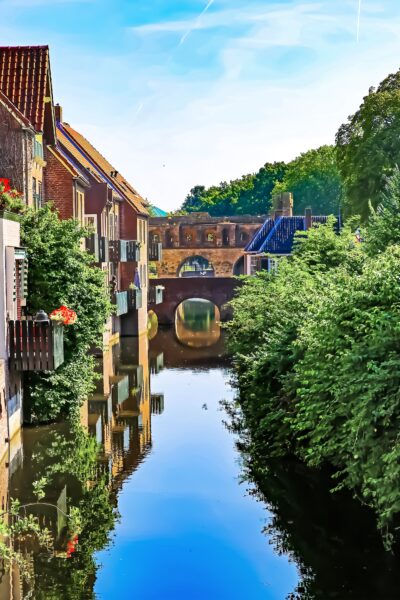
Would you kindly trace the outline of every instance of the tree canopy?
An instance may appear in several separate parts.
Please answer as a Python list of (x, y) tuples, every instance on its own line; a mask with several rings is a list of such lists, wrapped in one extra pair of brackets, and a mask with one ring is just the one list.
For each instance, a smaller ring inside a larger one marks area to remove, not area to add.
[(277, 181), (281, 180), (286, 168), (285, 164), (281, 162), (267, 163), (255, 174), (244, 175), (239, 179), (221, 183), (217, 186), (207, 187), (199, 185), (192, 188), (181, 207), (181, 211), (188, 212), (207, 212), (213, 216), (230, 216), (244, 214), (250, 214), (257, 215), (269, 213), (271, 193)]
[(272, 196), (281, 192), (292, 192), (294, 199), (294, 214), (304, 214), (306, 207), (311, 207), (314, 214), (324, 215), (329, 214), (338, 215), (342, 200), (343, 188), (341, 177), (337, 165), (335, 147), (326, 145), (317, 149), (313, 149), (301, 154), (287, 165), (283, 179), (277, 182), (272, 192)]
[(345, 185), (347, 213), (360, 214), (365, 218), (369, 215), (369, 204), (376, 208), (380, 200), (380, 195), (384, 189), (386, 180), (393, 172), (395, 167), (400, 164), (400, 71), (385, 78), (376, 90), (372, 87), (357, 112), (348, 118), (348, 122), (340, 127), (336, 136), (338, 165)]
[(273, 195), (286, 191), (294, 193), (294, 214), (303, 214), (306, 207), (311, 207), (315, 214), (338, 214), (343, 192), (341, 177), (336, 162), (336, 155), (334, 146), (323, 146), (302, 154), (288, 164), (281, 162), (267, 163), (255, 174), (245, 175), (228, 183), (223, 181), (219, 186), (206, 187), (199, 185), (194, 187), (187, 196), (180, 210), (184, 212), (207, 212), (213, 216), (250, 215), (269, 214)]

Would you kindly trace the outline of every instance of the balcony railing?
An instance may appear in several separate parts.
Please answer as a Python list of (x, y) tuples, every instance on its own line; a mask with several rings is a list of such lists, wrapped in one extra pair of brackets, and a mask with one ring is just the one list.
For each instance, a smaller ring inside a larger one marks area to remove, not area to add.
[(9, 362), (10, 370), (25, 371), (52, 371), (58, 368), (64, 361), (64, 352), (63, 325), (54, 321), (46, 322), (36, 322), (32, 320), (20, 320), (16, 321), (9, 321)]
[(113, 262), (138, 262), (140, 259), (140, 247), (137, 241), (131, 240), (111, 240), (109, 244), (110, 246), (110, 260)]
[(116, 292), (113, 296), (113, 303), (116, 307), (116, 313), (115, 311), (116, 316), (120, 316), (127, 313), (128, 311), (128, 292), (124, 291), (122, 292)]
[(126, 375), (116, 375), (110, 377), (110, 383), (112, 386), (112, 396), (113, 402), (119, 404), (123, 402), (129, 398), (129, 377)]
[(142, 306), (142, 290), (138, 289), (131, 289), (129, 290), (128, 291), (128, 309), (131, 310), (137, 310), (141, 308)]
[(127, 375), (129, 380), (129, 385), (130, 395), (134, 395), (141, 387), (143, 383), (143, 365), (118, 365), (118, 375)]
[(163, 413), (164, 409), (164, 394), (151, 394), (151, 413), (155, 415), (159, 415)]
[(109, 241), (107, 237), (101, 236), (99, 239), (99, 262), (103, 263), (108, 262), (109, 262)]
[[(97, 233), (93, 233), (91, 234), (85, 238), (85, 246), (87, 251), (94, 255), (94, 261), (96, 262), (100, 262), (99, 242), (99, 238)], [(105, 261), (100, 261), (103, 262)]]
[(158, 355), (150, 357), (150, 370), (151, 374), (157, 374), (162, 370), (164, 369), (164, 353), (162, 352), (158, 354)]
[(164, 286), (158, 285), (154, 286), (151, 286), (149, 289), (148, 300), (148, 304), (156, 305), (161, 304), (164, 300)]
[(162, 243), (158, 242), (151, 242), (149, 245), (149, 260), (152, 261), (161, 261), (162, 259)]

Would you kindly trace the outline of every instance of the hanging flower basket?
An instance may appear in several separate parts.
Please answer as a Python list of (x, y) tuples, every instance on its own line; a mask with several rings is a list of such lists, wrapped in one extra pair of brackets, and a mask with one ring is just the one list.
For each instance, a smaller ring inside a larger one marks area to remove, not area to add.
[(52, 311), (49, 316), (53, 320), (62, 322), (65, 325), (72, 325), (76, 323), (77, 319), (77, 315), (75, 311), (69, 309), (65, 306), (61, 306), (61, 307)]

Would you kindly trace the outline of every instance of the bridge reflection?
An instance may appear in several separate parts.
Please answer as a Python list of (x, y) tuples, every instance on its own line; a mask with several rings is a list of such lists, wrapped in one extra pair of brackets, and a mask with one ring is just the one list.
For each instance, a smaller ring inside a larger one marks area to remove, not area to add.
[(199, 348), (210, 347), (217, 343), (221, 335), (221, 329), (219, 321), (220, 314), (217, 306), (209, 301), (198, 298), (194, 298), (183, 301), (177, 308), (175, 318), (175, 328), (176, 336), (180, 343), (186, 346), (194, 348)]

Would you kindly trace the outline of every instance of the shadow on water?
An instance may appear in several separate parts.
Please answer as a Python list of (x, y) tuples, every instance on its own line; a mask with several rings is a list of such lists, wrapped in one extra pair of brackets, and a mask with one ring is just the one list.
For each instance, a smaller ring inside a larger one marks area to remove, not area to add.
[[(232, 391), (225, 382), (229, 363), (214, 306), (193, 303), (181, 309), (178, 328), (153, 330), (150, 348), (147, 339), (123, 339), (99, 360), (97, 366), (101, 378), (94, 393), (82, 406), (80, 425), (61, 424), (24, 430), (20, 449), (7, 467), (8, 479), (0, 478), (2, 496), (16, 497), (22, 502), (34, 501), (33, 482), (45, 477), (45, 500), (67, 511), (78, 508), (80, 522), (79, 543), (73, 556), (65, 552), (72, 534), (55, 509), (48, 508), (35, 511), (54, 536), (54, 551), (29, 554), (27, 566), (31, 579), (28, 583), (17, 570), (0, 572), (0, 599), (31, 598), (38, 600), (86, 600), (134, 597), (156, 600), (185, 600), (189, 597), (204, 600), (247, 599), (256, 600), (393, 600), (400, 596), (400, 558), (386, 551), (376, 530), (373, 515), (345, 493), (332, 495), (330, 475), (291, 461), (266, 461), (246, 453), (245, 439), (224, 431), (219, 403), (225, 392), (232, 399)], [(237, 484), (240, 471), (248, 494)], [(234, 440), (242, 457), (240, 469)], [(163, 537), (168, 531), (167, 524), (171, 524), (171, 538)], [(199, 566), (209, 574), (199, 576)], [(156, 562), (158, 577), (152, 579)]]
[(331, 494), (332, 481), (328, 473), (314, 471), (295, 461), (269, 461), (261, 471), (252, 466), (252, 457), (247, 462), (246, 479), (251, 482), (251, 494), (271, 510), (271, 518), (262, 531), (277, 553), (289, 556), (297, 565), (301, 581), (287, 598), (293, 600), (392, 600), (399, 597), (400, 583), (400, 557), (384, 550), (382, 539), (377, 531), (374, 517), (368, 509), (362, 506), (347, 493)]

